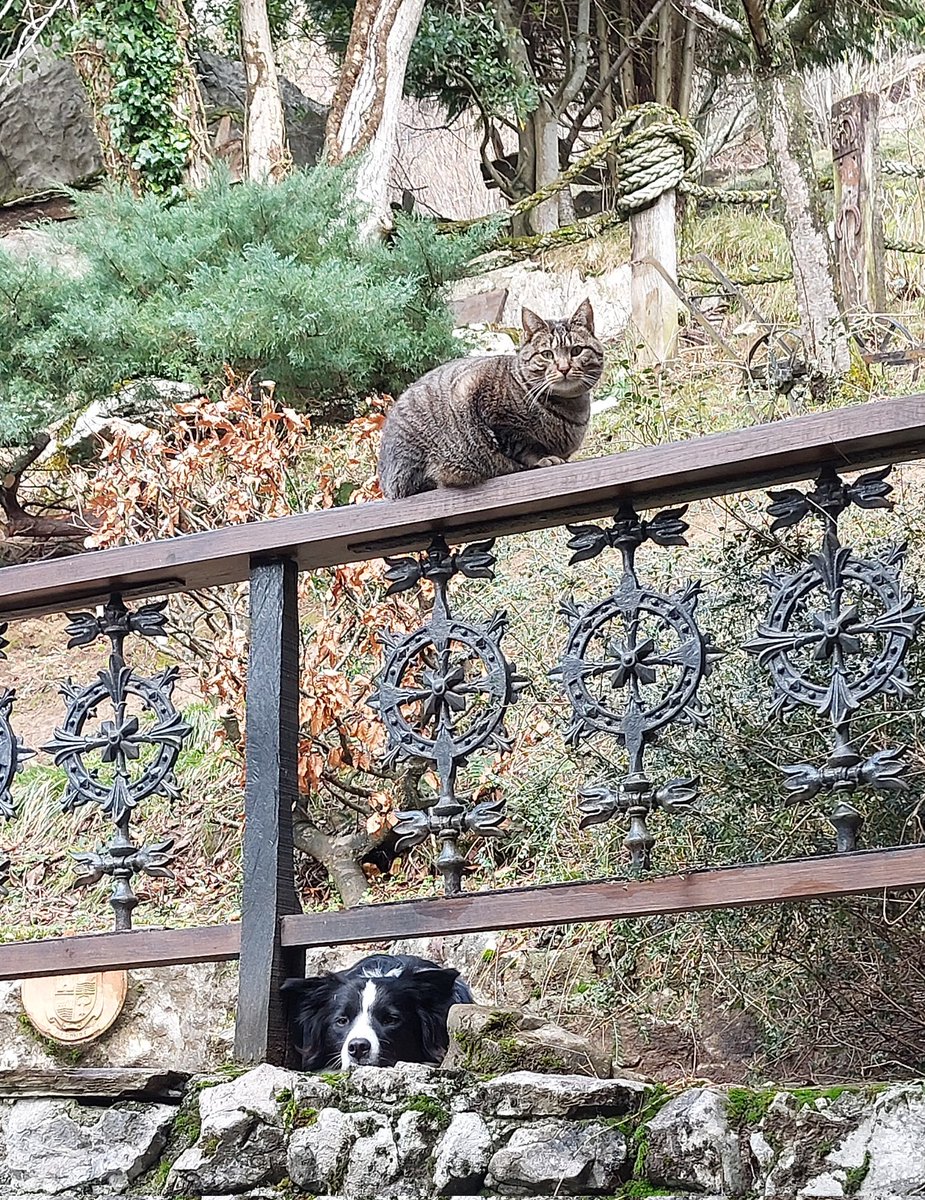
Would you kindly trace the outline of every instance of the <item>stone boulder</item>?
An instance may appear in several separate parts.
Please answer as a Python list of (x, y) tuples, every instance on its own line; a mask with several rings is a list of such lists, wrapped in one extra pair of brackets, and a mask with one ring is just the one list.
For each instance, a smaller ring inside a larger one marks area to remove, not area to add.
[(6, 1149), (5, 1164), (8, 1179), (17, 1194), (35, 1192), (54, 1196), (74, 1194), (74, 1189), (106, 1186), (111, 1194), (123, 1194), (132, 1182), (154, 1165), (165, 1145), (176, 1110), (174, 1106), (126, 1102), (100, 1108), (84, 1107), (73, 1101), (50, 1099), (20, 1100), (4, 1114), (3, 1131)]
[(456, 1114), (437, 1145), (434, 1157), (434, 1185), (440, 1194), (469, 1194), (480, 1191), (485, 1179), (495, 1142), (492, 1132), (486, 1122), (479, 1114), (467, 1111)]
[(502, 1009), (476, 1005), (455, 1005), (450, 1011), (448, 1021), (450, 1045), (443, 1067), (468, 1069), (478, 1073), (521, 1070), (572, 1075), (581, 1074), (606, 1078), (611, 1074), (612, 1060), (588, 1040), (555, 1024), (513, 1009)]
[(751, 1190), (753, 1182), (748, 1149), (737, 1131), (731, 1127), (727, 1114), (726, 1095), (718, 1090), (702, 1087), (689, 1090), (668, 1101), (647, 1124), (648, 1137), (645, 1164), (647, 1178), (654, 1184), (703, 1192), (722, 1192), (732, 1198), (744, 1196)]
[(561, 1121), (544, 1121), (515, 1130), (506, 1146), (496, 1152), (490, 1160), (488, 1182), (503, 1193), (524, 1194), (528, 1192), (562, 1194), (613, 1193), (620, 1181), (621, 1169), (627, 1161), (627, 1142), (622, 1132), (599, 1122), (578, 1124)]
[(60, 184), (77, 185), (102, 172), (103, 162), (85, 92), (69, 59), (58, 59), (42, 51), (26, 61), (13, 81), (0, 90), (0, 202), (41, 191)]
[(644, 1083), (626, 1079), (596, 1079), (588, 1077), (546, 1075), (524, 1071), (511, 1073), (488, 1080), (473, 1091), (471, 1107), (485, 1114), (504, 1118), (553, 1117), (581, 1118), (623, 1116), (638, 1112), (650, 1090)]
[(278, 1183), (286, 1174), (286, 1144), (282, 1103), (291, 1099), (294, 1073), (264, 1064), (231, 1081), (202, 1089), (199, 1096), (200, 1133), (197, 1142), (177, 1158), (167, 1177), (165, 1190), (169, 1195), (238, 1193), (266, 1184)]

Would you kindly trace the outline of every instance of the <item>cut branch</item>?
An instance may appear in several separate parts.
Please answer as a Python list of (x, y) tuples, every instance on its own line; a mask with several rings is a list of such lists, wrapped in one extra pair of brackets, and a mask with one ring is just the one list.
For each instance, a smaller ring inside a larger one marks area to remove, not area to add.
[(50, 443), (50, 436), (43, 432), (34, 437), (33, 444), (11, 464), (0, 482), (0, 511), (2, 511), (6, 537), (25, 537), (39, 539), (85, 538), (93, 527), (85, 521), (76, 521), (66, 517), (50, 517), (33, 514), (26, 510), (18, 497), (23, 475), (35, 462)]

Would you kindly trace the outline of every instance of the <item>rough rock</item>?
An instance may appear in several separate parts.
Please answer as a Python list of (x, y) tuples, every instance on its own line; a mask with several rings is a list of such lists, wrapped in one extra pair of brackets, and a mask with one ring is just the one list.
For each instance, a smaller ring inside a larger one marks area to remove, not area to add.
[(889, 1089), (875, 1098), (872, 1108), (868, 1107), (857, 1128), (846, 1136), (827, 1156), (827, 1165), (863, 1176), (854, 1194), (862, 1200), (880, 1200), (921, 1195), (925, 1172), (925, 1092), (922, 1085), (905, 1085)]
[(740, 1137), (730, 1126), (727, 1115), (725, 1094), (709, 1088), (694, 1088), (668, 1101), (648, 1123), (648, 1148), (646, 1156), (646, 1174), (652, 1182), (663, 1186), (687, 1188), (697, 1191), (723, 1191), (731, 1197), (744, 1196), (752, 1187), (752, 1178)]
[[(785, 1091), (773, 1096), (758, 1130), (749, 1138), (752, 1148), (765, 1142), (767, 1149), (754, 1157), (763, 1195), (774, 1200), (799, 1200), (808, 1189), (807, 1197), (816, 1194), (836, 1194), (833, 1189), (847, 1182), (847, 1169), (859, 1170), (865, 1162), (866, 1145), (864, 1135), (859, 1139), (853, 1135), (864, 1122), (865, 1105), (863, 1097), (847, 1092), (837, 1098), (819, 1096), (809, 1104)], [(843, 1148), (841, 1157), (837, 1156), (838, 1148)]]
[(69, 59), (56, 59), (41, 51), (24, 63), (18, 76), (0, 92), (0, 201), (42, 191), (56, 184), (78, 184), (99, 173), (103, 166), (101, 152), (93, 129), (91, 115), (84, 91)]
[(457, 1005), (450, 1009), (448, 1021), (450, 1047), (443, 1064), (445, 1068), (458, 1067), (478, 1072), (529, 1070), (548, 1073), (579, 1074), (610, 1077), (613, 1061), (594, 1047), (590, 1041), (555, 1024), (516, 1010), (474, 1005)]
[(77, 278), (86, 272), (86, 261), (80, 254), (64, 245), (54, 232), (33, 226), (12, 230), (0, 237), (0, 251), (19, 261), (41, 262), (58, 272)]
[(459, 1071), (447, 1071), (427, 1064), (399, 1063), (392, 1068), (360, 1067), (351, 1071), (349, 1079), (350, 1092), (360, 1100), (368, 1101), (370, 1108), (382, 1108), (389, 1111), (416, 1097), (427, 1097), (439, 1102), (448, 1097), (457, 1087), (463, 1076)]
[(277, 1183), (285, 1174), (286, 1148), (279, 1097), (281, 1093), (291, 1093), (295, 1074), (265, 1063), (234, 1080), (203, 1089), (199, 1095), (200, 1135), (195, 1145), (182, 1153), (174, 1163), (167, 1180), (166, 1190), (172, 1194), (231, 1191), (238, 1192), (267, 1183)]
[(279, 1182), (285, 1175), (286, 1149), (282, 1128), (262, 1122), (255, 1114), (238, 1109), (214, 1114), (195, 1145), (177, 1158), (168, 1175), (164, 1191), (172, 1195), (200, 1194), (204, 1192), (240, 1192), (262, 1184)]
[(107, 1185), (115, 1195), (123, 1193), (129, 1184), (155, 1163), (167, 1140), (167, 1132), (176, 1113), (174, 1106), (124, 1103), (102, 1108), (88, 1108), (71, 1101), (32, 1099), (10, 1105), (4, 1120), (7, 1177), (17, 1190), (58, 1195), (90, 1185)]
[(479, 1114), (472, 1112), (462, 1112), (456, 1114), (437, 1145), (434, 1158), (434, 1184), (439, 1193), (450, 1193), (458, 1189), (467, 1194), (479, 1190), (483, 1184), (494, 1147), (495, 1140), (487, 1124)]
[(345, 1196), (353, 1200), (373, 1200), (383, 1192), (383, 1185), (391, 1183), (398, 1175), (399, 1167), (397, 1148), (388, 1120), (379, 1113), (360, 1113), (354, 1114), (359, 1134), (351, 1152), (343, 1187)]
[[(341, 1189), (359, 1154), (364, 1153), (367, 1162), (375, 1156), (376, 1147), (366, 1146), (360, 1151), (360, 1142), (368, 1142), (387, 1131), (390, 1140), (387, 1122), (379, 1113), (345, 1113), (333, 1108), (321, 1109), (313, 1125), (295, 1130), (290, 1140), (287, 1161), (288, 1174), (295, 1185), (310, 1192)], [(392, 1148), (395, 1152), (395, 1172), (397, 1168), (397, 1150), (392, 1139)]]
[(520, 329), (522, 307), (529, 307), (545, 317), (556, 318), (570, 315), (586, 296), (590, 299), (595, 315), (595, 331), (606, 340), (616, 339), (624, 333), (630, 318), (630, 268), (628, 263), (585, 279), (578, 270), (543, 270), (530, 261), (487, 272), (476, 277), (455, 282), (449, 292), (451, 300), (459, 300), (481, 293), (506, 287), (508, 296), (499, 325), (508, 328)]
[(282, 1124), (279, 1102), (280, 1093), (292, 1091), (292, 1084), (298, 1077), (295, 1073), (267, 1064), (262, 1064), (230, 1081), (203, 1088), (199, 1095), (199, 1110), (203, 1131), (208, 1130), (212, 1121), (220, 1114), (237, 1111), (242, 1111), (258, 1117), (267, 1123)]
[(493, 1155), (489, 1165), (489, 1183), (504, 1192), (514, 1188), (520, 1194), (526, 1189), (566, 1194), (613, 1192), (619, 1181), (621, 1168), (626, 1161), (627, 1149), (625, 1137), (619, 1130), (594, 1122), (584, 1125), (559, 1121), (546, 1121), (515, 1130), (508, 1144)]
[(627, 1079), (599, 1079), (575, 1075), (549, 1076), (526, 1071), (507, 1074), (487, 1081), (475, 1091), (473, 1107), (498, 1117), (557, 1116), (576, 1118), (590, 1116), (620, 1116), (638, 1111), (648, 1090), (644, 1083)]

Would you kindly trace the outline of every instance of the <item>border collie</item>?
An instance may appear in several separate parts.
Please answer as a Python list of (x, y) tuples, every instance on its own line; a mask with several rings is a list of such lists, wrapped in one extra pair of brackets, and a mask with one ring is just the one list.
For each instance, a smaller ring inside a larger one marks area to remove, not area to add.
[(357, 1066), (393, 1066), (397, 1062), (440, 1063), (448, 1048), (447, 1015), (451, 1005), (473, 1003), (472, 993), (455, 969), (443, 968), (426, 959), (409, 955), (372, 955), (343, 972), (332, 972), (321, 976), (286, 980), (281, 988), (290, 998), (293, 1023), (304, 1070), (345, 1069)]

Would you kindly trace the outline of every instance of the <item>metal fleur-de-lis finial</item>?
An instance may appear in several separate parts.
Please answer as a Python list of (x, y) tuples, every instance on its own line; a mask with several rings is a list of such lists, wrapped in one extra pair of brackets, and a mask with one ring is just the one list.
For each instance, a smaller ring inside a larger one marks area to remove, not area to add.
[(407, 590), (426, 578), (434, 585), (434, 606), (429, 622), (408, 635), (381, 632), (380, 641), (388, 649), (370, 705), (378, 710), (388, 733), (389, 749), (385, 762), (390, 767), (401, 758), (420, 758), (432, 762), (439, 780), (439, 794), (435, 804), (426, 811), (402, 811), (395, 826), (397, 852), (402, 853), (434, 836), (440, 845), (436, 866), (443, 876), (446, 895), (459, 894), (466, 861), (458, 846), (463, 835), (498, 836), (505, 818), (503, 798), (486, 801), (468, 808), (455, 791), (458, 769), (476, 751), (487, 748), (507, 751), (511, 746), (503, 725), (505, 713), (527, 682), (506, 659), (499, 646), (507, 624), (506, 613), (496, 612), (487, 623), (470, 622), (451, 613), (447, 592), (448, 581), (457, 573), (472, 578), (494, 578), (492, 542), (473, 544), (460, 551), (451, 551), (442, 537), (435, 537), (425, 555), (388, 560), (389, 595)]
[(588, 785), (580, 790), (581, 827), (605, 822), (620, 814), (629, 818), (625, 842), (634, 870), (649, 869), (655, 840), (647, 823), (653, 810), (682, 815), (697, 807), (699, 780), (681, 777), (659, 785), (647, 775), (644, 755), (661, 730), (673, 723), (700, 724), (705, 713), (697, 691), (719, 656), (710, 636), (700, 631), (695, 615), (701, 584), (693, 583), (670, 595), (645, 587), (637, 577), (634, 554), (646, 540), (662, 546), (685, 545), (684, 509), (664, 511), (645, 521), (630, 504), (623, 504), (609, 528), (569, 525), (571, 564), (590, 559), (609, 547), (621, 552), (624, 573), (612, 595), (581, 605), (569, 597), (559, 608), (569, 623), (569, 635), (560, 663), (551, 674), (559, 678), (572, 707), (572, 719), (566, 731), (566, 741), (575, 746), (595, 734), (606, 733), (627, 749), (628, 773), (619, 779)]
[(893, 547), (881, 558), (861, 558), (840, 543), (838, 518), (851, 505), (866, 509), (889, 508), (888, 467), (846, 483), (830, 467), (821, 473), (812, 491), (788, 490), (771, 494), (772, 532), (797, 524), (810, 516), (823, 522), (822, 547), (808, 556), (808, 565), (790, 576), (772, 572), (764, 577), (772, 595), (768, 614), (746, 647), (770, 673), (774, 692), (771, 716), (783, 716), (803, 705), (830, 719), (834, 732), (830, 754), (822, 768), (806, 763), (783, 767), (791, 802), (808, 802), (823, 792), (832, 794), (834, 802), (829, 818), (836, 831), (838, 851), (855, 850), (863, 818), (854, 796), (862, 788), (886, 791), (904, 790), (904, 747), (885, 749), (865, 757), (854, 747), (850, 725), (860, 706), (876, 695), (912, 695), (904, 663), (907, 651), (925, 616), (925, 608), (901, 588), (900, 573), (906, 546)]
[[(136, 873), (170, 877), (171, 839), (152, 847), (135, 847), (128, 832), (132, 813), (140, 802), (156, 793), (174, 799), (180, 795), (174, 771), (182, 744), (191, 729), (173, 706), (172, 695), (178, 672), (174, 666), (145, 679), (125, 663), (124, 644), (130, 634), (150, 638), (166, 636), (166, 601), (130, 611), (115, 594), (99, 615), (87, 612), (68, 614), (69, 648), (86, 645), (102, 636), (109, 640), (111, 649), (107, 668), (99, 672), (96, 680), (82, 687), (66, 680), (59, 689), (67, 701), (66, 719), (43, 749), (52, 754), (68, 778), (62, 807), (67, 811), (95, 802), (117, 827), (111, 844), (93, 853), (76, 854), (74, 859), (82, 869), (74, 887), (89, 886), (107, 875), (114, 880), (110, 903), (116, 913), (116, 930), (131, 929), (131, 915), (138, 902), (130, 882)], [(112, 715), (90, 732), (87, 727), (102, 705), (108, 705)]]

